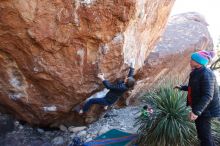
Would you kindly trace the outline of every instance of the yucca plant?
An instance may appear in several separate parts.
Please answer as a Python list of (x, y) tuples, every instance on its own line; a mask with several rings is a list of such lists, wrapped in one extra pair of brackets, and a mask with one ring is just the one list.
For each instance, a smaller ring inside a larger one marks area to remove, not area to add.
[(139, 135), (138, 145), (143, 146), (187, 146), (191, 146), (197, 143), (196, 130), (194, 124), (188, 120), (189, 108), (186, 107), (186, 94), (180, 92), (173, 89), (172, 85), (165, 87), (161, 87), (157, 90), (155, 92), (149, 93), (144, 97), (148, 104), (151, 105), (154, 111), (151, 115), (147, 116), (140, 115), (137, 119), (136, 125), (140, 127), (138, 131)]
[(212, 123), (212, 134), (215, 141), (216, 146), (217, 145), (220, 145), (220, 121), (218, 120), (213, 120)]

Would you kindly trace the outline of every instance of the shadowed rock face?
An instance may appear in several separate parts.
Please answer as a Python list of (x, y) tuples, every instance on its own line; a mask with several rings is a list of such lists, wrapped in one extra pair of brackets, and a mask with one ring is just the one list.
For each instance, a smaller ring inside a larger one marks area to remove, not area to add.
[(14, 129), (14, 125), (13, 121), (14, 122), (12, 117), (5, 115), (4, 115), (0, 113), (0, 145), (3, 137), (4, 138), (7, 133), (13, 131)]
[(152, 87), (156, 87), (157, 85), (162, 83), (165, 81), (171, 81), (178, 82), (178, 78), (182, 84), (183, 83), (188, 81), (186, 79), (190, 72), (189, 64), (191, 53), (195, 51), (202, 50), (213, 50), (213, 42), (208, 30), (207, 25), (208, 25), (204, 18), (200, 14), (193, 12), (189, 13), (185, 13), (173, 16), (169, 20), (164, 33), (160, 40), (153, 51), (148, 56), (143, 67), (136, 75), (139, 80), (136, 86), (136, 88), (133, 92), (131, 98), (134, 97), (143, 95), (146, 90)]
[(71, 112), (72, 108), (83, 101), (89, 96), (103, 88), (102, 84), (96, 77), (99, 72), (105, 73), (106, 77), (112, 81), (116, 78), (124, 77), (127, 73), (127, 61), (133, 57), (136, 61), (135, 68), (137, 69), (143, 66), (144, 61), (153, 48), (162, 32), (173, 4), (175, 0), (122, 0), (117, 1), (105, 0), (101, 1), (95, 0), (27, 0), (2, 0), (0, 4), (0, 94), (1, 106), (3, 107), (20, 119), (24, 120), (32, 124), (48, 125), (67, 122), (74, 123), (79, 123), (83, 122), (83, 118), (79, 117), (77, 113)]

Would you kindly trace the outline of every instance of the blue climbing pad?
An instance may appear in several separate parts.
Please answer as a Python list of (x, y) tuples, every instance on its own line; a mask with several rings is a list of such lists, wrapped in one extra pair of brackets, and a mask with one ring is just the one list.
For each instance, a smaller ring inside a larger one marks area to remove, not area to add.
[(113, 129), (97, 137), (93, 140), (89, 142), (84, 143), (84, 145), (82, 146), (134, 146), (134, 144), (137, 139), (137, 134), (132, 134), (121, 131), (119, 130)]

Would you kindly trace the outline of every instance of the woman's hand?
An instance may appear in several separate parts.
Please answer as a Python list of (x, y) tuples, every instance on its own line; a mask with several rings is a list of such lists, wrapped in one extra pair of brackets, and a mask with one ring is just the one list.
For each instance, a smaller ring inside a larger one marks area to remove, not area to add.
[(198, 117), (198, 115), (196, 115), (192, 112), (189, 113), (189, 118), (191, 121), (195, 121)]
[(179, 85), (178, 85), (174, 87), (174, 89), (178, 89), (181, 90), (181, 86)]

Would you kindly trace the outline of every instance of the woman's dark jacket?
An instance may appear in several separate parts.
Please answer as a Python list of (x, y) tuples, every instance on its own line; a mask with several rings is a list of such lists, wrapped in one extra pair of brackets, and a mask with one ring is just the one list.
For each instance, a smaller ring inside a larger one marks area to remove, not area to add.
[(201, 68), (193, 70), (190, 75), (188, 86), (182, 86), (180, 90), (189, 91), (190, 88), (190, 95), (188, 91), (188, 100), (187, 104), (189, 104), (189, 96), (192, 96), (191, 97), (191, 102), (192, 112), (197, 115), (207, 117), (220, 117), (220, 106), (219, 89), (216, 78), (213, 72), (209, 69), (205, 67), (201, 67)]

